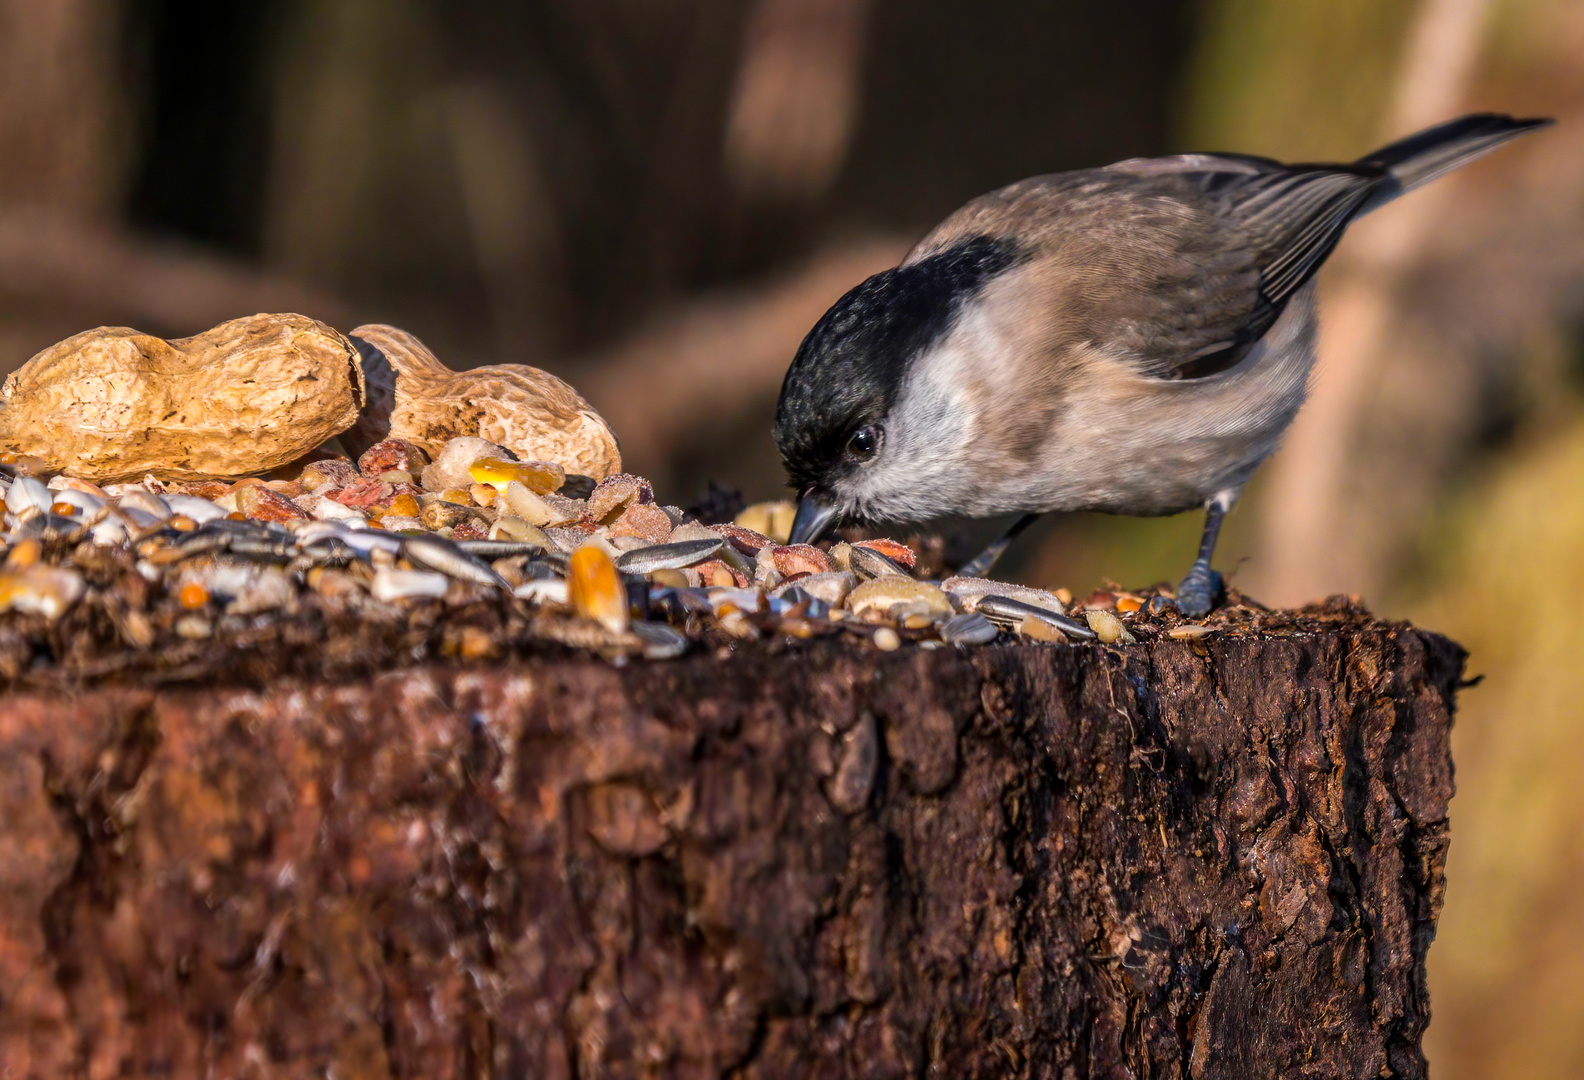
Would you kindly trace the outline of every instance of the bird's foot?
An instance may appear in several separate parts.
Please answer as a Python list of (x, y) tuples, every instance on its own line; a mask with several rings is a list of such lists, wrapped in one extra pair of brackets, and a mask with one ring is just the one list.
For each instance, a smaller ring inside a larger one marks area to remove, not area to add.
[(958, 577), (982, 578), (986, 577), (1002, 555), (1014, 541), (1040, 516), (1036, 514), (1027, 514), (1020, 518), (982, 552), (958, 570)]
[(1009, 544), (1003, 538), (993, 543), (958, 570), (957, 576), (968, 578), (983, 578), (987, 576)]
[(1223, 593), (1223, 581), (1221, 573), (1211, 570), (1206, 563), (1196, 562), (1186, 575), (1177, 589), (1176, 604), (1180, 611), (1189, 618), (1200, 618), (1209, 613)]

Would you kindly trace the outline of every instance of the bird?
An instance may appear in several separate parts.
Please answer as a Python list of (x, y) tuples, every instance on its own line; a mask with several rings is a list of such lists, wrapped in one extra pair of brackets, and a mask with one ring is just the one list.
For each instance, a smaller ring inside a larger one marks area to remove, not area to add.
[(1018, 513), (1016, 523), (959, 573), (982, 577), (1011, 542), (1042, 514), (1072, 510), (1155, 517), (1203, 508), (1206, 518), (1198, 553), (1174, 594), (1181, 613), (1198, 618), (1212, 610), (1223, 583), (1210, 566), (1223, 521), (1256, 468), (1273, 452), (1305, 400), (1316, 358), (1316, 274), (1353, 220), (1551, 120), (1475, 113), (1390, 143), (1350, 164), (1289, 164), (1245, 154), (1199, 153), (1147, 158), (1029, 178), (971, 200), (927, 234), (896, 267), (875, 274), (843, 295), (808, 332), (786, 371), (772, 434), (798, 501), (790, 543), (815, 543), (841, 523), (897, 523)]

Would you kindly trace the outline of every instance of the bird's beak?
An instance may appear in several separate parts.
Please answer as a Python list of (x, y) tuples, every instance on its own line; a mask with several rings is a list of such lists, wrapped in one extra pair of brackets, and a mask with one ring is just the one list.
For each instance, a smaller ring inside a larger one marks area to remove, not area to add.
[(790, 544), (809, 544), (821, 539), (833, 528), (841, 516), (840, 506), (812, 494), (803, 497), (798, 505), (790, 535)]

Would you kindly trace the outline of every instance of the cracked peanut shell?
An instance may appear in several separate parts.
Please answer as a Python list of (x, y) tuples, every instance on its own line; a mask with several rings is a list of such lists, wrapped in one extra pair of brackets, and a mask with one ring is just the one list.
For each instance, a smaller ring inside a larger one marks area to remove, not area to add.
[(446, 367), (415, 335), (390, 325), (372, 324), (356, 327), (350, 335), (359, 349), (369, 387), (369, 404), (344, 442), (357, 447), (393, 437), (415, 443), (435, 458), (449, 440), (469, 435), (508, 448), (521, 460), (556, 463), (570, 473), (601, 479), (622, 470), (618, 443), (609, 426), (571, 386), (549, 373), (524, 365), (492, 365), (459, 372)]

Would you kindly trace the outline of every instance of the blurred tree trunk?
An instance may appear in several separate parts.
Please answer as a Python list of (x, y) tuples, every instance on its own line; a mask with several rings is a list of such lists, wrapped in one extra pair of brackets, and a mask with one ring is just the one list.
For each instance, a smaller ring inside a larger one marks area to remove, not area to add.
[(5, 232), (113, 218), (123, 188), (128, 117), (114, 96), (118, 71), (116, 5), (108, 0), (0, 0), (0, 372), (9, 370), (65, 328), (50, 311), (17, 310), (4, 302), (5, 279), (33, 277), (25, 245), (6, 242)]
[[(1557, 184), (1559, 171), (1577, 167), (1582, 141), (1561, 125), (1444, 178), (1356, 224), (1321, 275), (1321, 357), (1312, 397), (1281, 450), (1254, 483), (1244, 513), (1260, 521), (1241, 583), (1275, 603), (1294, 603), (1339, 590), (1377, 595), (1411, 565), (1426, 512), (1481, 438), (1514, 422), (1515, 402), (1555, 401), (1559, 371), (1533, 348), (1579, 311), (1580, 212), (1575, 192)], [(1488, 0), (1421, 0), (1413, 4), (1258, 4), (1248, 0), (1219, 0), (1210, 7), (1194, 73), (1190, 129), (1195, 144), (1302, 160), (1348, 160), (1417, 128), (1473, 110), (1566, 116), (1579, 108), (1577, 70), (1565, 70), (1563, 4), (1528, 5), (1524, 16)]]
[[(1584, 800), (1579, 795), (1578, 764), (1584, 754), (1584, 666), (1577, 662), (1577, 599), (1584, 591), (1584, 412), (1498, 465), (1464, 496), (1444, 524), (1448, 547), (1447, 586), (1413, 606), (1469, 646), (1483, 683), (1461, 697), (1453, 744), (1458, 766), (1447, 903), (1429, 965), (1435, 1016), (1425, 1043), (1436, 1080), (1573, 1080), (1584, 1072), (1584, 985), (1584, 844)], [(1517, 601), (1524, 615), (1519, 625), (1511, 618)]]
[(121, 83), (119, 7), (110, 0), (0, 0), (0, 208), (10, 214), (25, 206), (75, 217), (115, 217), (124, 192), (132, 120), (125, 96), (118, 93)]
[(335, 298), (256, 271), (215, 254), (127, 230), (125, 214), (137, 135), (139, 88), (128, 72), (123, 6), (103, 0), (0, 0), (0, 374), (9, 371), (45, 345), (97, 324), (134, 323), (147, 330), (174, 335), (194, 333), (231, 317), (260, 310), (301, 310), (334, 320), (345, 310)]
[[(1398, 310), (1414, 272), (1423, 266), (1429, 241), (1446, 220), (1458, 217), (1458, 177), (1444, 178), (1355, 228), (1326, 273), (1325, 332), (1320, 345), (1321, 374), (1267, 481), (1261, 578), (1274, 602), (1290, 603), (1340, 586), (1376, 594), (1404, 530), (1400, 510), (1423, 499), (1436, 478), (1422, 467), (1397, 474), (1396, 521), (1379, 514), (1380, 525), (1337, 532), (1361, 486), (1348, 474), (1355, 469), (1375, 370), (1394, 360), (1387, 347), (1404, 332)], [(1401, 53), (1390, 93), (1381, 96), (1385, 119), (1366, 146), (1388, 141), (1465, 112), (1490, 13), (1490, 0), (1421, 0)], [(1437, 393), (1420, 395), (1416, 425), (1435, 425), (1442, 445), (1456, 437), (1457, 413), (1468, 406), (1454, 400), (1462, 386), (1448, 378)], [(1421, 499), (1400, 497), (1417, 486)], [(1419, 459), (1434, 463), (1446, 450)]]

